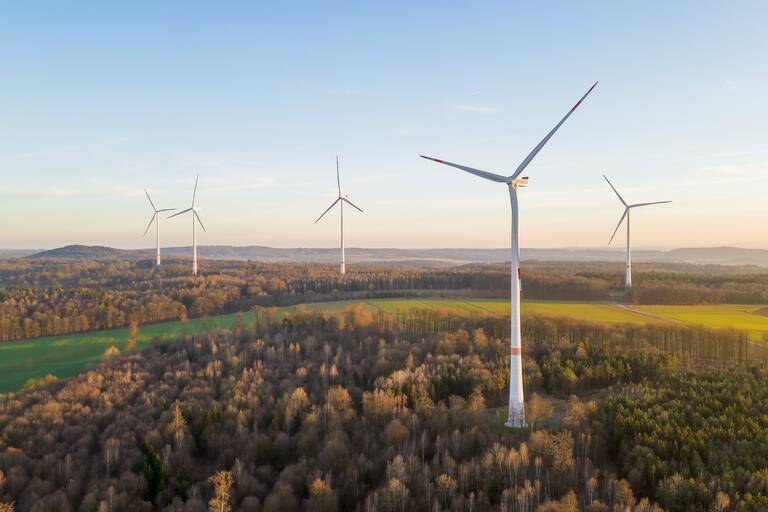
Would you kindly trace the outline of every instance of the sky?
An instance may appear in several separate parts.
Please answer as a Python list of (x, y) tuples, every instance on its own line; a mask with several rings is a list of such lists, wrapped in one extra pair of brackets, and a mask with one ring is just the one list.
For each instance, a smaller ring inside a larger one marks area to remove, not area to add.
[[(143, 191), (146, 186), (159, 207), (189, 207), (195, 175), (200, 174), (199, 203), (206, 228), (198, 243), (290, 247), (332, 247), (338, 244), (338, 212), (329, 213), (317, 226), (313, 222), (335, 198), (335, 156), (340, 155), (343, 191), (366, 213), (345, 210), (347, 246), (416, 248), (509, 246), (509, 201), (505, 187), (417, 157), (424, 154), (508, 175), (596, 80), (600, 84), (526, 169), (531, 185), (520, 193), (522, 247), (605, 247), (623, 209), (601, 176), (605, 172), (629, 202), (672, 200), (671, 204), (636, 210), (632, 216), (633, 245), (659, 248), (730, 245), (767, 249), (768, 107), (764, 92), (768, 77), (768, 3), (763, 1), (629, 2), (194, 2), (37, 2), (0, 3), (0, 248), (46, 248), (75, 243), (131, 248), (150, 247), (154, 240), (141, 237), (152, 213)], [(164, 245), (189, 245), (192, 236), (189, 217), (164, 220), (161, 226)]]

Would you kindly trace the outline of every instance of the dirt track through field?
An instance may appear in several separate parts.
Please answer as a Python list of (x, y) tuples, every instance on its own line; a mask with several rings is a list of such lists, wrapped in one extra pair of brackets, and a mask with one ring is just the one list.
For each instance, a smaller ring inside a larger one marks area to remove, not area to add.
[(624, 304), (616, 303), (608, 303), (620, 309), (651, 319), (665, 323), (669, 324), (682, 325), (688, 325), (680, 320), (668, 318), (658, 315), (639, 310), (630, 306)]

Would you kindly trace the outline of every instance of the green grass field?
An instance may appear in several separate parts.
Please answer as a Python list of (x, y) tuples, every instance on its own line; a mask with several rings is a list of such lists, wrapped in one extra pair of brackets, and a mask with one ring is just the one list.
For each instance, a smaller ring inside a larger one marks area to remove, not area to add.
[[(27, 380), (50, 374), (63, 378), (70, 377), (78, 373), (89, 364), (99, 362), (103, 353), (109, 346), (114, 345), (123, 350), (128, 334), (128, 329), (112, 330), (0, 343), (0, 393), (16, 390), (22, 387)], [(193, 319), (185, 325), (179, 322), (169, 322), (141, 327), (137, 343), (139, 349), (156, 340), (179, 338), (186, 333), (202, 332), (206, 329), (201, 319)], [(208, 328), (229, 327), (234, 323), (235, 315), (224, 315), (207, 319)]]
[(596, 321), (604, 323), (618, 323), (645, 324), (656, 321), (663, 322), (612, 304), (588, 303), (552, 302), (529, 302), (523, 304), (523, 313), (530, 313), (548, 316), (562, 316), (587, 321)]
[[(128, 333), (127, 328), (72, 335), (0, 343), (0, 394), (20, 389), (28, 379), (52, 374), (62, 378), (67, 378), (100, 361), (104, 352), (112, 344), (123, 350)], [(756, 339), (760, 339), (764, 332), (768, 332), (768, 317), (754, 312), (758, 306), (638, 306), (627, 308), (610, 304), (543, 301), (525, 301), (522, 312), (553, 316), (563, 316), (580, 320), (610, 323), (626, 323), (643, 324), (651, 322), (670, 323), (682, 323), (716, 328), (729, 327), (752, 331)], [(509, 301), (498, 299), (381, 299), (364, 301), (343, 301), (305, 304), (308, 309), (339, 311), (361, 302), (368, 309), (392, 314), (415, 308), (437, 308), (460, 315), (485, 314), (500, 315), (509, 314)], [(237, 314), (212, 317), (206, 320), (194, 319), (186, 323), (170, 322), (141, 327), (137, 344), (139, 349), (154, 341), (174, 339), (216, 328), (233, 327)], [(242, 315), (245, 326), (251, 322), (252, 316), (246, 313)], [(282, 308), (290, 312), (291, 308)]]
[(710, 328), (733, 328), (751, 331), (754, 339), (762, 339), (763, 334), (768, 331), (768, 316), (757, 312), (765, 306), (742, 305), (701, 305), (699, 306), (635, 306), (634, 309), (662, 318), (694, 326), (700, 326)]

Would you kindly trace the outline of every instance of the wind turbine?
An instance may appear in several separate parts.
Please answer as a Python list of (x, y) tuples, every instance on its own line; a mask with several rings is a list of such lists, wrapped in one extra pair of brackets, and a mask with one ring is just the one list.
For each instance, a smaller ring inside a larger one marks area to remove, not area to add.
[(161, 263), (160, 231), (159, 222), (160, 224), (160, 213), (175, 210), (175, 208), (158, 209), (153, 202), (146, 189), (144, 189), (146, 195), (153, 210), (153, 215), (148, 224), (143, 236), (146, 236), (154, 220), (155, 223), (156, 237), (156, 266), (160, 267)]
[(342, 194), (340, 183), (339, 168), (339, 160), (337, 155), (336, 160), (337, 182), (339, 194), (337, 198), (318, 218), (315, 222), (316, 225), (338, 202), (340, 206), (340, 234), (340, 250), (341, 254), (340, 269), (340, 274), (344, 275), (346, 271), (345, 266), (344, 226), (344, 213), (343, 206), (345, 202), (362, 213), (364, 211), (358, 207), (349, 200), (347, 195)]
[(625, 208), (623, 213), (609, 241), (609, 245), (610, 245), (623, 221), (626, 217), (627, 234), (626, 247), (626, 266), (625, 289), (629, 291), (632, 287), (631, 262), (630, 222), (630, 210), (634, 208), (659, 204), (671, 203), (671, 201), (664, 201), (641, 203), (631, 204), (627, 204), (617, 190), (605, 175), (603, 175), (604, 178), (609, 185), (613, 190)]
[(193, 275), (197, 275), (198, 265), (197, 256), (196, 233), (196, 223), (199, 223), (202, 229), (206, 231), (198, 213), (200, 209), (196, 204), (196, 193), (199, 177), (198, 173), (195, 183), (192, 200), (191, 207), (187, 209), (170, 216), (169, 219), (185, 213), (190, 212), (192, 213), (192, 239), (193, 261)]
[(592, 86), (549, 133), (534, 148), (510, 176), (485, 171), (421, 155), (423, 158), (454, 167), (488, 180), (508, 185), (511, 209), (511, 321), (510, 342), (511, 346), (510, 369), (510, 395), (508, 409), (508, 419), (505, 425), (511, 428), (518, 428), (526, 426), (524, 410), (524, 399), (522, 369), (520, 310), (520, 292), (521, 288), (519, 235), (518, 188), (528, 186), (528, 177), (521, 177), (520, 175), (549, 140), (597, 85), (597, 81)]

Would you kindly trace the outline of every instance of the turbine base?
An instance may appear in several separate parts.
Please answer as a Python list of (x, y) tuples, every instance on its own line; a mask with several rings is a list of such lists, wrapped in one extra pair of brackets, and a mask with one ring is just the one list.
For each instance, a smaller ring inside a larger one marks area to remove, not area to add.
[(507, 420), (504, 424), (505, 427), (512, 429), (517, 429), (529, 427), (525, 421), (515, 421)]

